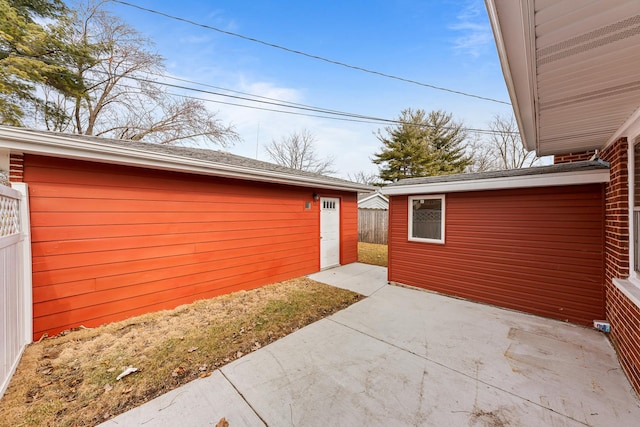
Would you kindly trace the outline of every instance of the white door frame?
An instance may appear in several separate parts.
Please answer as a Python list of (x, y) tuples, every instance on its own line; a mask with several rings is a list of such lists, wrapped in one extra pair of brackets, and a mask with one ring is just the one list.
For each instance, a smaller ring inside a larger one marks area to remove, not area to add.
[(333, 267), (340, 264), (340, 199), (333, 197), (320, 197), (320, 268), (323, 269)]

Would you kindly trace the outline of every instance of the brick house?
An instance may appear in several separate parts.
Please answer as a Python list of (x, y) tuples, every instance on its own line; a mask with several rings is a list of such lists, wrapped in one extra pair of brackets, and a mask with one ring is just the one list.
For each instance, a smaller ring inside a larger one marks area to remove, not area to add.
[(556, 164), (580, 161), (596, 157), (610, 163), (610, 181), (604, 185), (604, 298), (606, 319), (612, 324), (610, 336), (623, 367), (636, 391), (640, 393), (640, 189), (640, 83), (638, 76), (640, 57), (640, 3), (636, 0), (607, 0), (587, 2), (576, 0), (555, 1), (533, 0), (485, 0), (505, 78), (524, 145), (540, 155), (554, 155)]
[(9, 170), (10, 182), (24, 182), (28, 190), (30, 221), (34, 339), (81, 325), (89, 327), (226, 293), (251, 288), (316, 272), (323, 268), (357, 261), (357, 192), (370, 191), (371, 187), (335, 178), (299, 171), (219, 151), (106, 139), (0, 126), (0, 169)]

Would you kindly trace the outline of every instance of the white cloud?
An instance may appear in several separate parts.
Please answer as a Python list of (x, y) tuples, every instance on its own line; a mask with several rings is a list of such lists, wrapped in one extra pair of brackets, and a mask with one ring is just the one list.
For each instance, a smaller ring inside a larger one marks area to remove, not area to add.
[[(233, 123), (243, 140), (227, 150), (233, 153), (270, 162), (265, 147), (274, 140), (278, 140), (295, 132), (306, 130), (313, 134), (316, 140), (316, 150), (320, 158), (334, 157), (334, 168), (337, 172), (336, 176), (347, 178), (348, 174), (353, 174), (358, 171), (375, 172), (376, 168), (371, 163), (369, 157), (377, 149), (378, 142), (368, 126), (356, 123), (340, 122), (319, 118), (239, 107), (220, 105), (216, 107), (212, 103), (212, 108), (219, 108), (219, 116), (223, 121)], [(269, 98), (296, 103), (305, 103), (305, 90), (281, 86), (271, 82), (260, 81), (252, 82), (243, 77), (237, 86), (237, 90)], [(298, 111), (263, 103), (264, 108), (299, 112), (303, 114), (317, 114), (312, 112)], [(246, 104), (248, 102), (230, 100), (230, 102)], [(261, 104), (251, 103), (253, 107)]]
[(460, 35), (454, 39), (454, 48), (459, 51), (477, 58), (482, 55), (493, 42), (493, 35), (489, 24), (487, 21), (483, 2), (476, 0), (471, 0), (457, 16), (457, 22), (449, 27), (452, 30), (459, 32)]

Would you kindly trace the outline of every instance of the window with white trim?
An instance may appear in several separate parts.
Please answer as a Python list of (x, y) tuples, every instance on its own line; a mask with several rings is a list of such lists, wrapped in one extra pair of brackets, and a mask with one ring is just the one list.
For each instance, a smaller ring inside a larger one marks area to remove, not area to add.
[(408, 240), (413, 241), (444, 244), (445, 216), (445, 195), (421, 195), (419, 196), (410, 196), (408, 199)]

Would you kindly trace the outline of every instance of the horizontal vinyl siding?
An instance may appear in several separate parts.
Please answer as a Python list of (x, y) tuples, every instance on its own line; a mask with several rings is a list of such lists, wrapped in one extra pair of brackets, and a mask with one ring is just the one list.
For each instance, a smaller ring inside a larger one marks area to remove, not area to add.
[(341, 238), (342, 244), (341, 248), (340, 261), (341, 265), (357, 262), (358, 258), (358, 220), (357, 193), (343, 196), (341, 199)]
[(446, 195), (445, 245), (408, 241), (407, 196), (391, 197), (390, 228), (390, 280), (439, 292), (576, 323), (590, 324), (592, 320), (604, 317), (603, 272), (603, 186), (596, 185), (456, 193)]
[[(319, 203), (313, 203), (310, 210), (305, 209), (305, 202), (311, 202), (314, 189), (190, 175), (27, 155), (25, 159), (25, 179), (30, 189), (33, 264), (34, 338), (80, 325), (92, 326), (237, 290), (248, 289), (314, 272), (319, 269)], [(342, 200), (342, 263), (354, 262), (357, 258), (357, 205), (355, 193), (330, 193)]]

